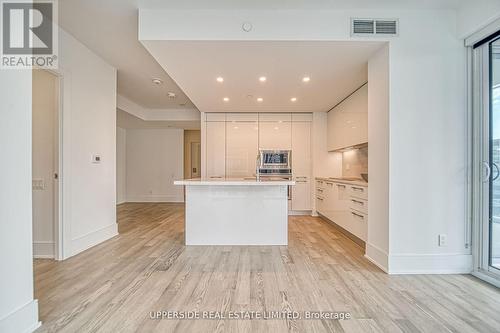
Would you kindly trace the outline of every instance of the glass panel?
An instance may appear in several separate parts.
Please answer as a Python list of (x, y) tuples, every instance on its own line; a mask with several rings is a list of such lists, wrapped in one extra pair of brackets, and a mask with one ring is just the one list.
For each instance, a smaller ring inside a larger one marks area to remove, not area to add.
[(490, 150), (491, 170), (492, 174), (490, 180), (491, 201), (490, 205), (490, 253), (489, 264), (495, 268), (500, 269), (500, 176), (500, 172), (499, 168), (500, 164), (500, 39), (490, 44), (491, 56), (491, 113), (490, 117), (491, 121)]

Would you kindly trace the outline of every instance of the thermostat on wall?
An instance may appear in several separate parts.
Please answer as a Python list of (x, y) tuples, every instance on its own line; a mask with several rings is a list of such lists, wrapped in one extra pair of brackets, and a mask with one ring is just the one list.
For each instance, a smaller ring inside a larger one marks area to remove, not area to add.
[(101, 156), (99, 155), (92, 155), (92, 163), (98, 164), (101, 163)]

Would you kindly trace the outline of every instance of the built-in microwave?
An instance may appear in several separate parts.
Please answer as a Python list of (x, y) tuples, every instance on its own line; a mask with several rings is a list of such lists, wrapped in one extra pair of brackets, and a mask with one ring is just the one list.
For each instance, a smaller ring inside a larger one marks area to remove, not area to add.
[(266, 150), (263, 149), (259, 150), (258, 163), (258, 174), (291, 174), (292, 167), (291, 162), (291, 150)]

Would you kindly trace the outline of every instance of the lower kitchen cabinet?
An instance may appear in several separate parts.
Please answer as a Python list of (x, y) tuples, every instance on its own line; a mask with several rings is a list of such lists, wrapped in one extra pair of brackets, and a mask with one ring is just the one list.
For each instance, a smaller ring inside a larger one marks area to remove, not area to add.
[(316, 179), (316, 208), (317, 212), (360, 239), (366, 242), (367, 236), (368, 211), (367, 208), (368, 204), (367, 197), (367, 186), (355, 185), (343, 182), (339, 182), (328, 179)]

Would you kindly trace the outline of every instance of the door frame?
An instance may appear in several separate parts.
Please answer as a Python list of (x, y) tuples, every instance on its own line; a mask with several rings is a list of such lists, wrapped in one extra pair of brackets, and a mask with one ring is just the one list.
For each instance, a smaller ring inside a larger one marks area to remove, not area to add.
[(61, 261), (64, 259), (64, 246), (63, 201), (63, 179), (64, 181), (63, 172), (63, 114), (64, 78), (61, 72), (57, 70), (38, 68), (36, 70), (43, 70), (55, 76), (57, 81), (57, 115), (55, 151), (57, 155), (57, 186), (54, 186), (54, 260)]
[(490, 50), (489, 43), (475, 48), (471, 46), (467, 49), (468, 81), (468, 111), (469, 129), (468, 138), (469, 180), (468, 184), (469, 192), (469, 210), (468, 219), (470, 223), (471, 237), (467, 238), (467, 243), (472, 245), (473, 265), (473, 275), (500, 288), (500, 270), (492, 269), (489, 264), (490, 244), (490, 212), (489, 203), (491, 192), (490, 184), (491, 169), (490, 165), (491, 153), (489, 142), (490, 134), (491, 103), (490, 90), (491, 83)]

